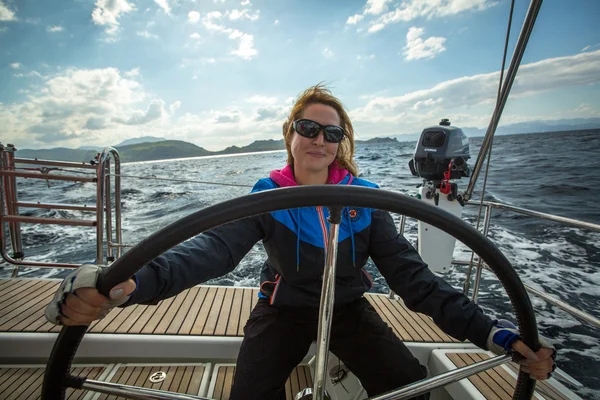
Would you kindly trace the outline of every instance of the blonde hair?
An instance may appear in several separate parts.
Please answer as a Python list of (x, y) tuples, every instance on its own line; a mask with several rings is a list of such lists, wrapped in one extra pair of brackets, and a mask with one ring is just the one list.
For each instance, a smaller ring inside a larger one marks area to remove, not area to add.
[(291, 144), (294, 131), (292, 122), (301, 118), (304, 111), (309, 105), (316, 104), (321, 104), (329, 106), (336, 110), (340, 119), (340, 125), (344, 130), (346, 137), (339, 144), (337, 153), (335, 159), (340, 167), (347, 169), (353, 176), (358, 176), (358, 168), (353, 158), (355, 149), (354, 142), (354, 132), (352, 124), (341, 101), (332, 95), (331, 91), (320, 83), (307, 89), (299, 95), (287, 119), (283, 125), (283, 136), (288, 156), (287, 163), (292, 166), (295, 164), (291, 150)]

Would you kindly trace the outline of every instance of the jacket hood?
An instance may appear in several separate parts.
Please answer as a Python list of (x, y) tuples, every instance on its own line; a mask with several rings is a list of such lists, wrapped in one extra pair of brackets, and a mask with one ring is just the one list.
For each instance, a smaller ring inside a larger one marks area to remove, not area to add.
[[(298, 186), (298, 185), (295, 179), (292, 166), (288, 163), (282, 170), (271, 170), (270, 177), (278, 186), (283, 187)], [(344, 182), (346, 184), (351, 184), (353, 177), (345, 168), (339, 166), (338, 162), (334, 161), (329, 167), (329, 172), (327, 182), (327, 184), (338, 184), (343, 182), (349, 176), (348, 182)]]
[[(283, 169), (270, 171), (270, 179), (274, 181), (279, 187), (285, 187), (298, 186), (293, 171), (292, 167), (289, 163)], [(352, 183), (353, 177), (348, 170), (339, 166), (338, 162), (334, 161), (329, 167), (329, 172), (327, 182), (327, 184), (344, 184), (349, 185)], [(300, 267), (300, 239), (301, 221), (299, 208), (294, 210), (296, 221), (296, 235), (297, 239), (296, 246), (296, 253), (297, 271)], [(353, 263), (355, 263), (356, 255), (354, 236), (352, 230), (352, 222), (349, 216), (349, 211), (345, 209), (343, 214), (347, 219), (351, 233)]]

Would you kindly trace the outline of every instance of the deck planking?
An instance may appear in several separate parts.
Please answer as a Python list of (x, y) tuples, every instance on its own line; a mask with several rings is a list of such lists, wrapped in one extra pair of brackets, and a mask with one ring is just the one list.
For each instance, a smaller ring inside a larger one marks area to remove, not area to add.
[[(215, 287), (211, 286), (196, 286), (161, 302), (157, 306), (137, 305), (124, 308), (114, 308), (106, 317), (91, 324), (87, 331), (91, 333), (101, 334), (186, 335), (219, 336), (239, 337), (243, 335), (243, 328), (257, 300), (258, 288)], [(29, 279), (1, 279), (0, 284), (0, 332), (58, 332), (61, 328), (45, 321), (44, 310), (57, 288), (59, 282), (55, 280)], [(417, 342), (457, 342), (439, 329), (428, 316), (410, 311), (403, 303), (380, 294), (366, 294), (366, 298), (382, 318), (402, 340)]]
[[(487, 370), (468, 378), (471, 383), (479, 390), (486, 399), (491, 400), (499, 399), (502, 400), (511, 400), (516, 384), (516, 378), (501, 366), (491, 369)], [(490, 358), (487, 353), (479, 352), (463, 352), (459, 353), (446, 353), (446, 356), (458, 367), (466, 366), (481, 361), (486, 360)], [(536, 392), (533, 398), (539, 400), (541, 396), (550, 400), (569, 400), (561, 392), (548, 381), (536, 381)], [(518, 373), (518, 366), (514, 362), (507, 365), (514, 373)]]
[[(309, 366), (302, 365), (295, 368), (286, 382), (285, 387), (286, 400), (295, 400), (297, 394), (304, 388), (311, 388), (313, 384)], [(220, 365), (217, 370), (213, 393), (210, 396), (216, 400), (229, 400), (235, 369), (235, 365)]]
[[(3, 366), (0, 370), (0, 399), (7, 400), (35, 400), (41, 398), (41, 391), (45, 369), (40, 367), (35, 368), (19, 367), (12, 368)], [(86, 377), (93, 379), (97, 379), (105, 370), (105, 366), (84, 366), (71, 368), (71, 376)], [(87, 392), (82, 390), (68, 388), (66, 392), (65, 399), (70, 400), (81, 400)]]

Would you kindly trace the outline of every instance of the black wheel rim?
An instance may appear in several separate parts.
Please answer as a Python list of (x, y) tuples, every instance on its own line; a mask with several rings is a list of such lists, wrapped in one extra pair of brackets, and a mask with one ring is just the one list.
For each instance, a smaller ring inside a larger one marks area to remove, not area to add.
[[(507, 293), (514, 311), (522, 338), (526, 345), (535, 351), (539, 349), (538, 333), (534, 311), (523, 284), (511, 264), (495, 245), (467, 223), (443, 210), (406, 195), (380, 189), (351, 186), (325, 185), (310, 185), (270, 190), (251, 194), (217, 204), (198, 211), (161, 229), (139, 243), (109, 267), (97, 281), (97, 290), (106, 296), (113, 286), (128, 279), (146, 264), (172, 247), (200, 233), (226, 223), (247, 217), (283, 209), (318, 206), (352, 206), (384, 210), (420, 220), (440, 229), (453, 236), (480, 256), (497, 276)], [(66, 387), (78, 387), (80, 382), (69, 375), (71, 364), (87, 327), (65, 327), (61, 331), (54, 345), (46, 369), (42, 391), (42, 400), (64, 399)], [(522, 400), (529, 399), (533, 396), (535, 381), (526, 374), (520, 371), (512, 398)]]

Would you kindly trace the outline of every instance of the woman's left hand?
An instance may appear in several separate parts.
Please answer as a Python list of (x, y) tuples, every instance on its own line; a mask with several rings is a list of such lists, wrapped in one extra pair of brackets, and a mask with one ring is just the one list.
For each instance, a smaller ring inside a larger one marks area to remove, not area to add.
[(555, 349), (547, 347), (541, 347), (537, 352), (533, 352), (522, 340), (516, 340), (512, 346), (513, 350), (514, 350), (526, 358), (523, 360), (519, 361), (521, 371), (529, 374), (532, 379), (543, 380), (548, 379), (556, 367), (554, 360)]

